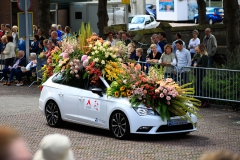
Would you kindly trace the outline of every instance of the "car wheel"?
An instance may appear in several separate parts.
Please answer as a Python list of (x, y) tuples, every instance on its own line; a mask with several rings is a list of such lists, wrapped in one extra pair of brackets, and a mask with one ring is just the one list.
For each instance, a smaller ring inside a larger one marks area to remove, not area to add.
[(124, 113), (123, 113), (119, 111), (113, 113), (110, 119), (110, 128), (112, 132), (115, 137), (115, 138), (120, 139), (125, 139), (129, 136), (130, 130), (129, 123), (127, 118)]
[(57, 127), (61, 126), (63, 121), (62, 122), (61, 115), (58, 105), (53, 101), (49, 101), (46, 106), (45, 109), (45, 114), (48, 125), (52, 127)]
[(198, 24), (198, 19), (196, 18), (194, 18), (194, 23), (197, 24)]
[(212, 25), (213, 24), (213, 20), (211, 19), (209, 19), (209, 24)]

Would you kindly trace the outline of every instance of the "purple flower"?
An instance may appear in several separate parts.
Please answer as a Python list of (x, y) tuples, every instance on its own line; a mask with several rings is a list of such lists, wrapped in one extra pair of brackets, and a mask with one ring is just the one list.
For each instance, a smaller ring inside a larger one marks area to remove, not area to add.
[(83, 55), (81, 59), (82, 63), (83, 62), (88, 59), (88, 56), (87, 55)]
[(164, 94), (162, 92), (160, 95), (160, 98), (163, 98), (164, 96)]

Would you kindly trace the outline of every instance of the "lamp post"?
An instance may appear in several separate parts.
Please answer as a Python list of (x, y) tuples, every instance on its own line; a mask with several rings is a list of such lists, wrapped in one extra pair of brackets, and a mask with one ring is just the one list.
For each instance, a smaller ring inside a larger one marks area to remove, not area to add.
[(25, 16), (26, 30), (26, 51), (25, 55), (26, 53), (26, 59), (28, 63), (29, 57), (29, 37), (28, 22), (28, 3), (27, 5), (28, 2), (29, 1), (25, 0), (25, 8), (24, 13), (25, 11)]

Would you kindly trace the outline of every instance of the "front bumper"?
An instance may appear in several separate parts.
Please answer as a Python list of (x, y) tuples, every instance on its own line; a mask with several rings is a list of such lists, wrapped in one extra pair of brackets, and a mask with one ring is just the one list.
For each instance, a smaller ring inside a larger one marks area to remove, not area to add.
[[(162, 119), (158, 116), (140, 116), (137, 114), (135, 114), (135, 115), (131, 117), (130, 126), (130, 132), (136, 134), (166, 134), (177, 133), (192, 132), (197, 130), (196, 126), (197, 124), (197, 118), (195, 115), (191, 115), (191, 119), (194, 124), (194, 125), (188, 121), (188, 123), (187, 124), (175, 125), (169, 126), (167, 120), (162, 121)], [(181, 119), (181, 117), (175, 116), (177, 117), (172, 117), (171, 120), (174, 119)]]

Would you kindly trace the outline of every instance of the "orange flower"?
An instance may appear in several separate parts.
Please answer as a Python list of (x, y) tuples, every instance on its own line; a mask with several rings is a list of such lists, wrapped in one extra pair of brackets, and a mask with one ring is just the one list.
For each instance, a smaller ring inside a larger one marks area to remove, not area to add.
[(118, 98), (119, 96), (119, 92), (117, 90), (115, 93), (115, 97)]
[(121, 92), (122, 97), (126, 97), (126, 92)]
[(132, 94), (131, 90), (127, 90), (127, 95), (128, 97), (131, 96), (131, 92)]

